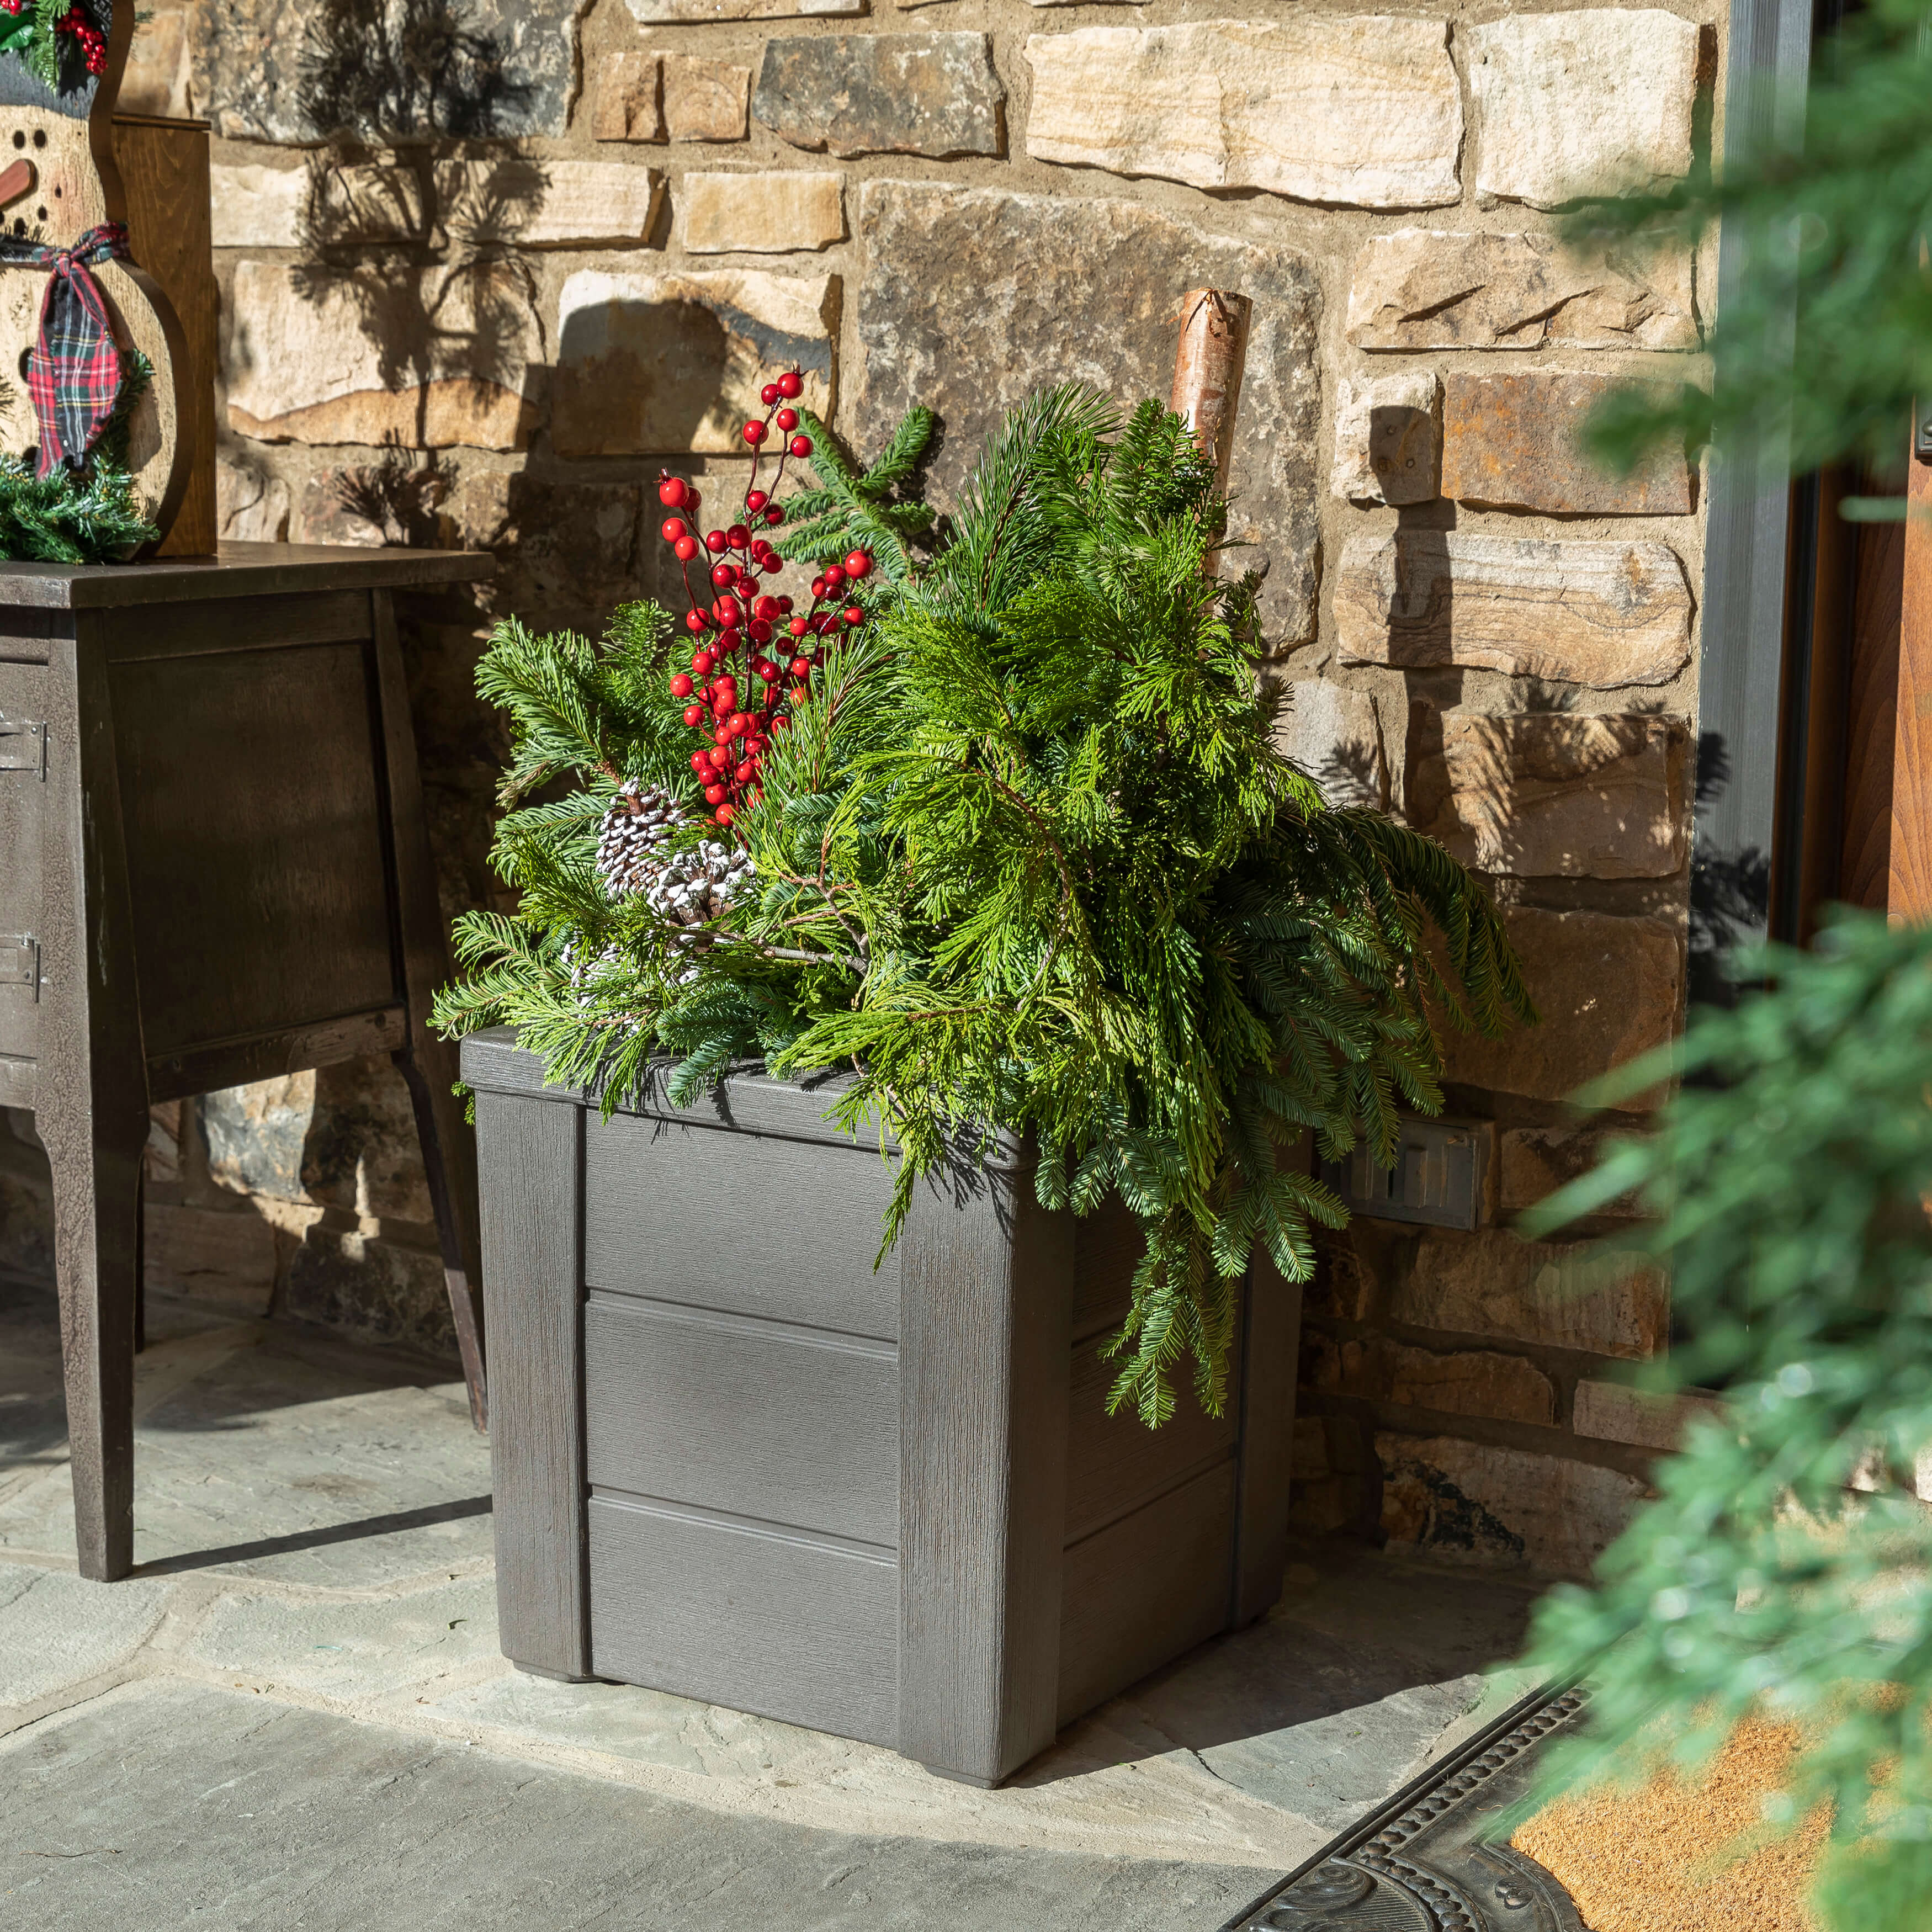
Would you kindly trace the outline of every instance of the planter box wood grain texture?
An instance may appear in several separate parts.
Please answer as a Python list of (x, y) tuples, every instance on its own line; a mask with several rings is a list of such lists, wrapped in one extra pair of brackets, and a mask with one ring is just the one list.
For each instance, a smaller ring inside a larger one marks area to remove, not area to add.
[(1051, 1742), (1057, 1729), (1200, 1641), (1259, 1617), (1279, 1597), (1285, 1554), (1299, 1291), (1262, 1266), (1248, 1285), (1227, 1413), (1207, 1418), (1184, 1392), (1175, 1418), (1156, 1432), (1104, 1409), (1113, 1369), (1100, 1351), (1124, 1312), (1141, 1238), (1124, 1210), (1078, 1220), (1038, 1208), (1023, 1148), (1004, 1142), (984, 1170), (922, 1186), (896, 1250), (874, 1269), (893, 1170), (876, 1143), (852, 1139), (824, 1118), (837, 1090), (743, 1074), (684, 1110), (654, 1097), (607, 1120), (582, 1092), (543, 1084), (543, 1064), (501, 1030), (465, 1042), (463, 1073), (477, 1093), (501, 1642), (520, 1666), (546, 1675), (631, 1682), (888, 1746), (953, 1778), (995, 1784)]

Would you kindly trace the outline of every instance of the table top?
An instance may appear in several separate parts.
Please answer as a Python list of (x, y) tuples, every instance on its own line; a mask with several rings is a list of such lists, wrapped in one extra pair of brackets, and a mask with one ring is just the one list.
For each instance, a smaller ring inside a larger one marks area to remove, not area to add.
[(0, 562), (0, 606), (79, 610), (250, 596), (309, 593), (332, 590), (407, 589), (482, 580), (494, 574), (495, 560), (487, 553), (250, 542), (223, 542), (215, 556), (167, 559), (124, 565), (76, 566), (53, 563)]

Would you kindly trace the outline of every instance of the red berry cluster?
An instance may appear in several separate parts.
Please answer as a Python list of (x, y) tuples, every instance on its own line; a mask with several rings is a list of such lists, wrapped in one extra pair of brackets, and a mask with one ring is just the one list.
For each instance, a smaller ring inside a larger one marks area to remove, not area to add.
[(88, 73), (98, 76), (104, 74), (107, 60), (106, 39), (86, 18), (77, 4), (55, 20), (56, 32), (72, 36), (82, 51)]
[[(760, 770), (773, 731), (790, 728), (789, 704), (806, 694), (829, 638), (866, 621), (862, 608), (847, 600), (874, 567), (870, 554), (855, 549), (842, 562), (821, 566), (812, 580), (810, 606), (798, 614), (793, 598), (760, 592), (760, 578), (778, 575), (785, 563), (755, 525), (776, 527), (784, 521), (784, 508), (772, 500), (788, 458), (808, 458), (814, 447), (790, 404), (802, 393), (802, 375), (790, 370), (760, 390), (766, 416), (746, 423), (742, 437), (753, 454), (741, 516), (728, 526), (698, 535), (699, 492), (684, 479), (663, 474), (658, 488), (661, 502), (673, 513), (661, 527), (683, 569), (690, 608), (685, 621), (694, 640), (689, 674), (679, 670), (669, 680), (672, 694), (687, 700), (683, 721), (711, 742), (690, 760), (718, 825), (728, 827), (740, 804), (761, 796)], [(716, 595), (707, 604), (692, 590), (688, 566), (706, 553), (714, 557), (709, 582)], [(775, 426), (782, 439), (770, 491), (757, 486), (762, 448)]]

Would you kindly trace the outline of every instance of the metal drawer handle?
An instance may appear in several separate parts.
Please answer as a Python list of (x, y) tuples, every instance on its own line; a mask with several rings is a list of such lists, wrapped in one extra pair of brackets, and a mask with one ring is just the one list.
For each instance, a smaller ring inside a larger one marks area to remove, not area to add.
[(0, 713), (0, 771), (30, 771), (44, 779), (45, 776), (47, 728), (45, 722), (11, 719)]
[(24, 986), (30, 988), (37, 1001), (40, 980), (39, 941), (32, 934), (12, 934), (0, 933), (0, 986)]

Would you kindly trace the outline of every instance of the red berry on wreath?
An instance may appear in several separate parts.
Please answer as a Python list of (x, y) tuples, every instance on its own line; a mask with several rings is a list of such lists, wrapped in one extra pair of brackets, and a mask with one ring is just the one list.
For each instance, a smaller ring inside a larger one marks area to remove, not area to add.
[(791, 721), (788, 714), (781, 712), (772, 718), (773, 728), (789, 730)]
[(846, 580), (846, 573), (840, 566), (835, 564), (826, 567), (824, 572), (824, 581), (829, 590), (836, 591), (843, 585)]
[(794, 609), (794, 600), (788, 596), (782, 596), (776, 599), (781, 614), (789, 614)]
[(778, 379), (776, 386), (782, 396), (788, 399), (796, 399), (802, 394), (802, 376), (796, 371), (783, 373)]
[(776, 383), (772, 382), (763, 386), (760, 392), (760, 401), (768, 409), (780, 400), (781, 393)]
[(683, 721), (686, 726), (694, 728), (700, 724), (705, 714), (702, 704), (694, 703), (686, 706), (683, 713)]
[(706, 533), (704, 539), (706, 548), (714, 554), (721, 554), (727, 547), (727, 540), (724, 531), (713, 530)]
[(674, 695), (679, 698), (689, 697), (693, 688), (692, 678), (686, 674), (680, 673), (673, 676), (670, 681), (670, 689)]
[(856, 604), (847, 607), (843, 614), (844, 621), (848, 626), (855, 628), (862, 625), (866, 620), (866, 614), (862, 608)]
[(731, 566), (721, 562), (713, 567), (710, 574), (712, 583), (720, 590), (729, 588), (735, 581), (736, 574)]
[(734, 822), (734, 808), (730, 802), (723, 802), (718, 806), (716, 813), (716, 823), (722, 826), (728, 826)]
[(793, 679), (802, 681), (807, 679), (812, 668), (809, 659), (800, 656), (793, 658), (789, 666), (790, 673)]
[(748, 783), (756, 774), (757, 766), (752, 762), (748, 760), (736, 767), (734, 775), (737, 782), (741, 784)]
[(707, 803), (727, 810), (724, 802), (727, 795), (724, 785), (715, 783), (705, 788), (704, 796)]
[(869, 574), (873, 568), (874, 560), (872, 556), (862, 550), (856, 549), (844, 559), (844, 569), (847, 576), (854, 580), (860, 580)]
[(795, 458), (803, 458), (809, 457), (812, 453), (814, 446), (810, 436), (801, 433), (791, 437), (788, 446), (791, 454)]
[(764, 509), (770, 500), (766, 492), (755, 488), (748, 491), (745, 500), (746, 507), (748, 511), (754, 514)]
[(701, 610), (693, 609), (686, 614), (685, 621), (688, 628), (694, 633), (702, 632), (709, 628), (708, 620)]
[(742, 436), (746, 443), (755, 448), (765, 440), (768, 433), (766, 425), (762, 422), (754, 420), (747, 422), (743, 427)]
[(782, 506), (774, 503), (768, 506), (763, 513), (764, 520), (769, 526), (777, 526), (785, 520), (785, 514)]
[(716, 746), (706, 755), (710, 763), (714, 769), (722, 769), (730, 762), (730, 753), (722, 746)]
[(791, 634), (796, 638), (806, 634), (810, 627), (809, 621), (804, 616), (794, 616), (789, 622), (788, 628)]
[(690, 762), (694, 771), (702, 776), (707, 773), (712, 769), (707, 753), (700, 751), (693, 754)]
[(688, 526), (682, 518), (674, 516), (666, 520), (662, 526), (662, 532), (665, 541), (674, 544), (688, 534)]
[(798, 412), (795, 410), (788, 407), (778, 410), (775, 418), (777, 426), (781, 430), (788, 432), (796, 428), (799, 420)]
[(750, 539), (748, 530), (742, 524), (733, 524), (728, 531), (727, 539), (729, 546), (734, 549), (743, 549), (748, 544)]
[(815, 600), (825, 596), (828, 586), (826, 579), (822, 574), (814, 577), (809, 586), (812, 597)]
[(689, 493), (688, 487), (683, 479), (664, 474), (661, 478), (658, 491), (661, 503), (668, 508), (674, 509), (683, 507)]
[(760, 596), (752, 606), (752, 614), (754, 618), (768, 622), (780, 614), (778, 601), (770, 595)]
[(699, 554), (700, 545), (695, 539), (688, 534), (676, 540), (674, 547), (675, 556), (681, 562), (688, 562)]
[(757, 675), (767, 684), (776, 683), (780, 674), (778, 667), (769, 661), (762, 660), (754, 668)]

